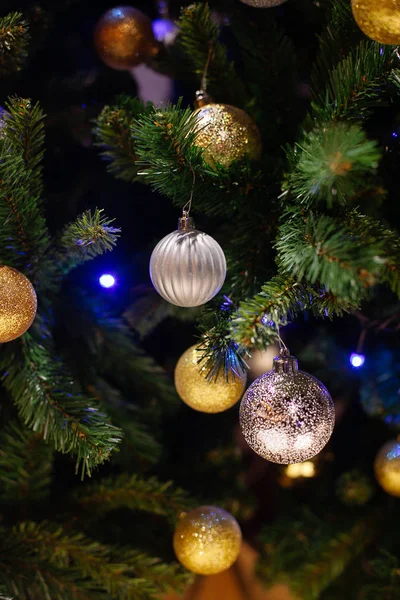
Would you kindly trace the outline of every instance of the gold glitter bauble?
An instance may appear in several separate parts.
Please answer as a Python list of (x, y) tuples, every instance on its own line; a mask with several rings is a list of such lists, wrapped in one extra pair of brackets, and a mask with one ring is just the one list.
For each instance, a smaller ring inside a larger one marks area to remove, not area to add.
[(274, 7), (282, 4), (287, 0), (241, 0), (243, 3), (253, 7), (261, 8), (265, 8)]
[(203, 157), (213, 168), (217, 162), (227, 167), (234, 161), (243, 158), (246, 154), (251, 159), (256, 160), (260, 158), (262, 147), (261, 136), (255, 123), (244, 111), (231, 105), (224, 104), (208, 103), (195, 111), (198, 118), (198, 131), (195, 142), (196, 146), (204, 149)]
[(158, 50), (150, 19), (140, 11), (130, 6), (121, 6), (110, 9), (101, 17), (96, 26), (94, 34), (95, 46), (99, 56), (104, 63), (117, 70), (127, 70), (145, 61), (156, 54)]
[(246, 373), (242, 373), (240, 377), (232, 374), (227, 381), (223, 375), (220, 375), (217, 380), (209, 382), (205, 377), (206, 373), (203, 367), (203, 373), (198, 362), (202, 353), (198, 350), (196, 344), (184, 352), (177, 364), (175, 370), (175, 385), (178, 393), (182, 400), (189, 406), (195, 410), (206, 413), (218, 413), (227, 410), (237, 403), (243, 394), (246, 383)]
[(241, 530), (235, 518), (228, 512), (220, 508), (212, 506), (201, 506), (187, 513), (182, 513), (174, 534), (173, 543), (176, 556), (180, 563), (187, 569), (197, 574), (204, 575), (210, 575), (219, 573), (231, 567), (238, 557), (240, 551), (242, 539)]
[(383, 447), (379, 450), (374, 463), (374, 469), (376, 478), (381, 487), (389, 494), (393, 496), (400, 497), (400, 443), (396, 440), (391, 440), (383, 445)]
[(362, 31), (370, 38), (380, 43), (385, 44), (396, 45), (400, 43), (400, 0), (352, 0), (352, 8), (355, 20)]
[(17, 338), (27, 331), (35, 318), (37, 306), (37, 300), (35, 290), (27, 277), (15, 269), (7, 266), (2, 266), (0, 269), (0, 343), (8, 342)]

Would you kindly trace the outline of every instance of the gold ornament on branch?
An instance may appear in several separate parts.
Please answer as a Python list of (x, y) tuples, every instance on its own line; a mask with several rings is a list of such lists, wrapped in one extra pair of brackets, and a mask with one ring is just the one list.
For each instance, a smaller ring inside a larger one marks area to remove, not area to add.
[(400, 43), (400, 0), (352, 0), (352, 8), (354, 17), (358, 25), (365, 35), (378, 42), (383, 44), (396, 45)]
[(383, 445), (379, 451), (374, 462), (374, 469), (376, 478), (380, 486), (389, 494), (396, 497), (400, 497), (400, 443), (396, 440), (391, 440)]
[(19, 337), (26, 332), (31, 325), (35, 317), (37, 308), (37, 300), (35, 290), (27, 277), (15, 269), (7, 266), (0, 266), (0, 343), (9, 342)]
[(212, 506), (201, 506), (187, 513), (182, 513), (178, 522), (173, 539), (174, 550), (177, 558), (184, 567), (194, 573), (202, 575), (210, 575), (219, 573), (231, 567), (238, 557), (240, 551), (242, 540), (241, 530), (235, 518), (228, 512), (220, 508)]
[(146, 61), (158, 53), (158, 46), (154, 36), (152, 24), (149, 18), (140, 11), (130, 6), (119, 6), (109, 10), (101, 17), (96, 26), (94, 34), (94, 41), (97, 52), (102, 61), (108, 66), (118, 70), (128, 70)]
[(194, 112), (197, 117), (198, 129), (194, 145), (203, 149), (203, 157), (208, 164), (214, 168), (217, 162), (227, 168), (233, 161), (241, 159), (247, 155), (250, 159), (257, 160), (261, 157), (262, 144), (260, 133), (256, 125), (246, 112), (236, 107), (227, 104), (215, 103), (203, 92), (196, 92), (196, 104), (199, 108)]
[(231, 373), (227, 381), (223, 374), (220, 374), (216, 381), (209, 381), (205, 378), (207, 371), (198, 363), (202, 353), (198, 350), (198, 346), (194, 345), (184, 352), (177, 364), (175, 370), (175, 385), (180, 398), (189, 406), (195, 410), (206, 413), (217, 413), (222, 412), (230, 408), (239, 401), (245, 389), (246, 383), (246, 373), (242, 373), (238, 376)]

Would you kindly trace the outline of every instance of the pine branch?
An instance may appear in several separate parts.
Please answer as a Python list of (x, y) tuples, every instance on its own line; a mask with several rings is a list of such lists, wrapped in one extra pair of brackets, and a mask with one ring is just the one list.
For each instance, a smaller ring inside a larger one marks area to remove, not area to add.
[(29, 194), (31, 173), (26, 168), (22, 153), (18, 153), (4, 145), (4, 140), (0, 140), (0, 221), (2, 225), (0, 233), (0, 241), (2, 249), (2, 261), (6, 264), (23, 270), (34, 279), (40, 262), (48, 249), (50, 242), (45, 221), (38, 206), (38, 199)]
[(351, 230), (342, 226), (338, 220), (327, 216), (320, 216), (309, 213), (306, 218), (294, 217), (287, 219), (281, 227), (279, 238), (276, 245), (278, 252), (278, 264), (282, 270), (292, 274), (300, 280), (304, 278), (312, 285), (319, 282), (334, 294), (344, 299), (350, 299), (359, 302), (365, 295), (365, 291), (377, 282), (385, 262), (382, 248), (379, 243), (362, 245)]
[(352, 200), (355, 194), (360, 190), (365, 191), (368, 186), (368, 176), (375, 174), (381, 154), (376, 142), (368, 140), (367, 136), (358, 125), (350, 125), (346, 123), (333, 123), (313, 130), (305, 136), (304, 140), (297, 145), (291, 156), (291, 171), (283, 187), (295, 197), (297, 204), (303, 205), (307, 210), (320, 203), (326, 204), (330, 208), (335, 204), (343, 205)]
[(215, 96), (216, 100), (220, 99), (240, 107), (246, 103), (246, 93), (242, 83), (236, 74), (233, 63), (228, 60), (226, 47), (219, 42), (219, 30), (213, 19), (209, 6), (207, 2), (202, 3), (198, 2), (183, 9), (178, 24), (180, 30), (178, 42), (182, 47), (188, 59), (192, 63), (194, 72), (198, 79), (198, 90), (201, 86), (201, 78), (206, 65), (210, 57), (207, 79), (207, 91)]
[(26, 171), (29, 177), (29, 187), (27, 187), (27, 193), (31, 196), (39, 198), (43, 192), (43, 178), (42, 174), (43, 168), (42, 164), (44, 153), (44, 142), (45, 138), (43, 121), (45, 116), (38, 103), (33, 105), (31, 100), (17, 97), (9, 98), (6, 104), (8, 114), (3, 123), (2, 133), (6, 141), (6, 146), (10, 146), (13, 152), (17, 155), (21, 155), (23, 159)]
[(104, 479), (98, 483), (92, 483), (89, 489), (78, 490), (75, 494), (75, 499), (82, 508), (98, 515), (123, 507), (135, 510), (140, 510), (154, 514), (170, 516), (174, 520), (178, 513), (194, 504), (185, 491), (179, 488), (173, 488), (171, 482), (161, 483), (155, 477), (144, 479), (137, 475), (129, 475), (123, 474), (117, 477)]
[(331, 71), (326, 89), (319, 93), (315, 92), (312, 107), (312, 116), (319, 123), (327, 123), (335, 119), (343, 119), (357, 121), (365, 120), (376, 106), (385, 105), (389, 102), (391, 95), (398, 94), (391, 82), (396, 64), (395, 55), (391, 46), (383, 46), (375, 42), (367, 41), (362, 41), (355, 49)]
[(381, 550), (379, 557), (369, 562), (367, 582), (362, 588), (362, 598), (366, 600), (374, 600), (379, 597), (393, 599), (398, 599), (400, 570), (399, 560), (397, 556), (385, 550)]
[(28, 56), (28, 47), (30, 39), (27, 22), (23, 19), (23, 15), (18, 12), (14, 12), (0, 18), (0, 76), (5, 76), (21, 70)]
[(103, 213), (103, 209), (96, 209), (93, 214), (90, 210), (86, 211), (73, 222), (66, 226), (59, 241), (61, 252), (60, 260), (63, 272), (66, 273), (80, 264), (113, 249), (119, 236), (120, 229), (112, 226), (114, 219), (108, 219)]
[(52, 449), (44, 443), (37, 434), (32, 433), (24, 428), (18, 422), (11, 422), (2, 432), (0, 439), (0, 503), (14, 508), (18, 504), (23, 503), (27, 505), (43, 501), (48, 495), (50, 486), (52, 465)]
[(136, 164), (137, 157), (136, 152), (135, 141), (131, 133), (131, 127), (136, 119), (141, 115), (150, 113), (152, 108), (151, 104), (144, 105), (139, 99), (123, 96), (117, 97), (117, 104), (113, 106), (106, 106), (102, 111), (96, 120), (94, 132), (97, 146), (102, 149), (101, 156), (110, 163), (106, 169), (115, 176), (129, 182), (134, 182), (137, 178), (137, 172), (138, 168)]
[(76, 455), (76, 471), (81, 467), (82, 479), (87, 472), (89, 476), (93, 468), (107, 460), (110, 454), (116, 447), (120, 439), (120, 430), (110, 424), (93, 401), (76, 393), (74, 387), (63, 366), (42, 346), (34, 342), (30, 334), (26, 334), (19, 345), (15, 344), (14, 351), (3, 352), (0, 364), (5, 373), (3, 377), (5, 387), (12, 397), (25, 424), (53, 444), (54, 448), (59, 451)]

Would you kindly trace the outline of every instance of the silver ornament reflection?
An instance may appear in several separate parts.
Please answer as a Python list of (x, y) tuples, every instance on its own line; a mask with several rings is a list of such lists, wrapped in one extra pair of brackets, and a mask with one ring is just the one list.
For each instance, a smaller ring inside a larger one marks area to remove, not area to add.
[(261, 8), (265, 8), (274, 7), (282, 4), (287, 0), (241, 0), (243, 3), (253, 7)]
[(150, 276), (153, 284), (158, 293), (166, 300), (172, 304), (182, 307), (195, 307), (206, 303), (218, 293), (224, 283), (226, 275), (226, 261), (222, 248), (212, 237), (194, 228), (192, 219), (185, 216), (179, 220), (179, 230), (164, 237), (157, 245), (153, 251), (150, 261)]
[(330, 439), (334, 426), (335, 417), (334, 406), (329, 392), (321, 382), (310, 374), (298, 370), (297, 360), (282, 350), (281, 356), (274, 359), (273, 369), (260, 377), (248, 388), (241, 402), (240, 411), (240, 423), (245, 440), (256, 453), (273, 463), (290, 464), (303, 462), (313, 457), (320, 452)]

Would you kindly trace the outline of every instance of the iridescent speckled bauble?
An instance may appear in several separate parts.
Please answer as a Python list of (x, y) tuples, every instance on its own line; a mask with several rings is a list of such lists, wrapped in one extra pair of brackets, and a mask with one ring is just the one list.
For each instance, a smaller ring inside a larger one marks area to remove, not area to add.
[(35, 290), (27, 277), (15, 269), (7, 266), (0, 266), (0, 343), (10, 342), (24, 334), (31, 325), (35, 317), (37, 308), (37, 300)]
[(199, 361), (202, 353), (198, 350), (198, 346), (194, 345), (185, 351), (178, 361), (175, 370), (175, 385), (180, 398), (189, 406), (195, 410), (206, 413), (218, 413), (227, 410), (239, 401), (243, 394), (246, 384), (247, 375), (244, 372), (239, 375), (230, 374), (228, 380), (221, 373), (216, 381), (208, 381), (206, 378), (206, 370), (199, 365)]
[(194, 573), (202, 575), (211, 575), (219, 573), (231, 567), (238, 557), (240, 551), (242, 539), (241, 530), (235, 518), (228, 512), (220, 508), (212, 506), (201, 506), (187, 513), (182, 513), (175, 530), (173, 541), (176, 557), (183, 566)]
[(223, 285), (226, 275), (226, 263), (225, 256), (221, 247), (212, 237), (194, 228), (193, 220), (185, 214), (179, 221), (178, 229), (161, 240), (154, 249), (150, 261), (150, 276), (153, 284), (158, 293), (166, 300), (172, 304), (182, 307), (195, 307), (204, 304), (216, 295)]
[(243, 3), (253, 7), (262, 8), (268, 8), (277, 6), (282, 4), (287, 0), (241, 0)]
[(373, 40), (383, 44), (396, 45), (400, 43), (400, 0), (352, 0), (352, 8), (354, 17), (358, 25), (363, 32), (365, 34)]
[(240, 423), (245, 440), (256, 453), (269, 461), (280, 464), (288, 464), (304, 462), (318, 454), (329, 441), (334, 427), (335, 415), (334, 407), (330, 394), (322, 383), (310, 374), (298, 370), (298, 362), (287, 350), (282, 350), (280, 355), (274, 359), (272, 370), (259, 377), (247, 390), (242, 400), (240, 408)]
[(140, 11), (130, 6), (118, 6), (107, 11), (99, 20), (94, 31), (94, 41), (97, 52), (102, 61), (108, 66), (118, 70), (128, 70), (148, 60), (158, 52), (158, 46), (154, 36), (151, 20)]
[(389, 494), (396, 497), (400, 497), (400, 442), (397, 440), (391, 440), (384, 444), (376, 456), (374, 463), (374, 468), (375, 476), (380, 486)]
[(197, 117), (198, 129), (194, 145), (203, 149), (203, 157), (210, 166), (215, 167), (216, 162), (227, 167), (234, 161), (241, 159), (246, 155), (251, 159), (256, 160), (260, 158), (262, 148), (261, 135), (255, 123), (242, 109), (226, 104), (215, 103), (203, 92), (197, 92), (196, 99), (196, 104), (199, 108), (194, 112)]

